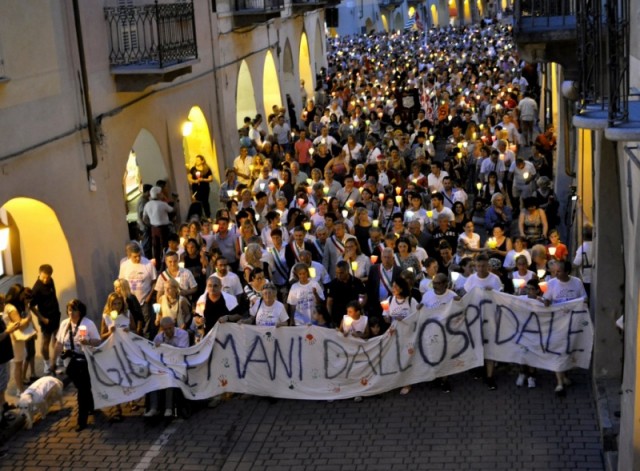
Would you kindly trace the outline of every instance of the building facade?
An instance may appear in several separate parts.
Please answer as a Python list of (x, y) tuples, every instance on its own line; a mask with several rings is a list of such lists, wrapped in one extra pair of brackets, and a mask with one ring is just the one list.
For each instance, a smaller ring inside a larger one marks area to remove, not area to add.
[(10, 241), (2, 256), (2, 273), (23, 273), (24, 286), (31, 286), (37, 278), (39, 264), (51, 263), (61, 303), (77, 296), (86, 302), (96, 317), (112, 285), (129, 236), (128, 225), (142, 184), (166, 180), (179, 200), (177, 211), (186, 216), (191, 197), (186, 175), (197, 154), (203, 155), (214, 173), (211, 203), (216, 204), (216, 185), (239, 151), (238, 128), (245, 116), (269, 115), (273, 105), (285, 106), (288, 94), (300, 113), (303, 78), (305, 92), (312, 95), (317, 73), (325, 63), (324, 12), (319, 4), (260, 0), (251, 2), (118, 0), (61, 2), (32, 0), (10, 0), (0, 5), (0, 166), (2, 173), (0, 188), (0, 220), (10, 228)]

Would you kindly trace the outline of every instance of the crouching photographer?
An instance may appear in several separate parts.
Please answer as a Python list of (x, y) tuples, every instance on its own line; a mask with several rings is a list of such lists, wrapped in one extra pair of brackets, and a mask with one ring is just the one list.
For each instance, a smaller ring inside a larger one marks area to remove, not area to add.
[(90, 319), (86, 318), (86, 305), (77, 299), (72, 299), (67, 305), (68, 318), (62, 322), (57, 334), (55, 351), (56, 359), (59, 355), (64, 361), (67, 374), (77, 389), (78, 411), (78, 421), (76, 431), (82, 431), (87, 425), (88, 415), (93, 412), (94, 406), (87, 360), (82, 349), (82, 345), (88, 345), (97, 346), (102, 342), (96, 326)]

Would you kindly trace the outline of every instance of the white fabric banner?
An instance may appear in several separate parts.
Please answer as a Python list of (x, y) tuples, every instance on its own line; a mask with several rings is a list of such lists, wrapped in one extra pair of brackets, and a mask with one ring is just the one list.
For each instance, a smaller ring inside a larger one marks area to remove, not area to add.
[(139, 398), (149, 392), (169, 387), (180, 388), (188, 399), (206, 399), (225, 392), (233, 392), (293, 399), (325, 400), (374, 395), (399, 387), (458, 373), (483, 365), (485, 359), (524, 364), (553, 371), (561, 371), (576, 367), (587, 368), (590, 362), (593, 334), (588, 308), (581, 300), (545, 308), (540, 302), (489, 291), (474, 290), (459, 301), (431, 310), (423, 309), (414, 315), (396, 323), (383, 335), (366, 341), (344, 336), (336, 330), (317, 327), (261, 327), (233, 324), (219, 324), (197, 345), (183, 349), (166, 346), (155, 347), (152, 342), (119, 329), (98, 348), (84, 347), (89, 363), (95, 407), (103, 408)]

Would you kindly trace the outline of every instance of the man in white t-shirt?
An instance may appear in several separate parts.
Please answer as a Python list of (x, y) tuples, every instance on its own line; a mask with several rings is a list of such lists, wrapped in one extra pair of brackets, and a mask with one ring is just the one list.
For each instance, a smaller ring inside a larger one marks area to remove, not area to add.
[(141, 306), (145, 323), (144, 332), (151, 340), (155, 335), (155, 317), (151, 305), (151, 300), (153, 292), (153, 285), (154, 281), (157, 277), (155, 266), (147, 259), (142, 257), (142, 251), (139, 245), (133, 244), (128, 248), (128, 259), (121, 264), (120, 267), (118, 278), (122, 279), (126, 279), (129, 283), (131, 291), (136, 297)]
[(216, 260), (216, 272), (210, 277), (216, 277), (222, 282), (222, 291), (237, 297), (243, 293), (243, 289), (239, 277), (234, 273), (228, 271), (228, 262), (226, 258), (221, 257)]
[(432, 281), (432, 285), (433, 289), (427, 290), (424, 294), (421, 301), (425, 308), (430, 309), (436, 308), (449, 303), (458, 297), (456, 293), (448, 288), (448, 277), (442, 273), (437, 273)]
[[(570, 276), (572, 265), (570, 261), (556, 262), (556, 277), (548, 281), (547, 285), (547, 289), (542, 298), (546, 306), (581, 298), (586, 301), (587, 295), (582, 282), (579, 278)], [(565, 395), (565, 387), (571, 384), (565, 373), (566, 372), (556, 372), (557, 385), (554, 392), (558, 395)]]
[[(502, 291), (502, 284), (499, 277), (489, 271), (489, 260), (486, 255), (481, 254), (476, 257), (475, 263), (476, 265), (476, 272), (468, 277), (464, 285), (464, 291), (468, 293), (475, 288), (481, 288), (487, 290), (491, 290)], [(496, 381), (493, 377), (495, 362), (491, 360), (485, 360), (486, 375), (485, 380), (487, 387), (491, 390), (497, 389)]]

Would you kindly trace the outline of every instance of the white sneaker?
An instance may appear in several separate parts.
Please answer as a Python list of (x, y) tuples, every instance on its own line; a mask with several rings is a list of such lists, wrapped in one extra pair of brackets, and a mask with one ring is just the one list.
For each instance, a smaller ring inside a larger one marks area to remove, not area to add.
[(143, 416), (148, 418), (157, 415), (158, 411), (155, 409), (151, 409), (147, 411)]
[(166, 409), (164, 413), (164, 417), (166, 418), (173, 417), (173, 410), (171, 409)]
[(526, 378), (525, 374), (521, 373), (520, 373), (517, 378), (515, 383), (517, 387), (522, 387), (524, 384)]
[(44, 365), (43, 374), (45, 376), (49, 375), (51, 373), (50, 366), (48, 362), (49, 361), (44, 361)]
[(555, 393), (559, 395), (565, 394), (564, 393), (564, 387), (562, 384), (558, 384), (555, 388)]
[(536, 381), (534, 377), (529, 377), (527, 381), (528, 381), (528, 388), (531, 389), (536, 388)]

